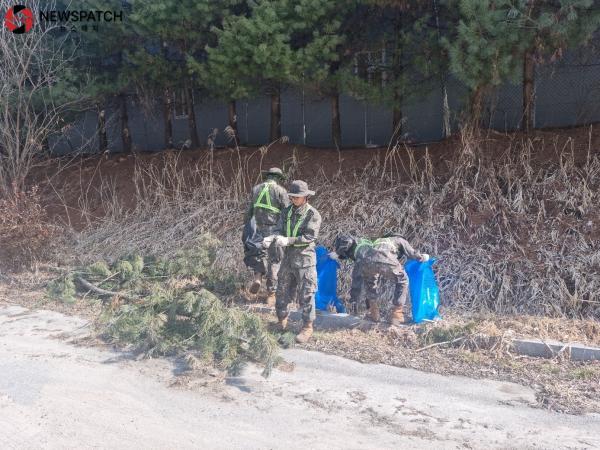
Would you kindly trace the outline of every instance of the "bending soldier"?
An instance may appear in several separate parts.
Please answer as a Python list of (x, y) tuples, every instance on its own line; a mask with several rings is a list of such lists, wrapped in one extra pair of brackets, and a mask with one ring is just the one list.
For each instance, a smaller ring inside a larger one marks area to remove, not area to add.
[(404, 238), (395, 234), (372, 241), (365, 239), (357, 240), (350, 235), (342, 234), (335, 239), (335, 252), (331, 255), (340, 259), (352, 259), (355, 263), (352, 273), (352, 280), (350, 296), (350, 302), (359, 302), (363, 286), (365, 289), (368, 312), (366, 318), (375, 322), (380, 321), (378, 293), (379, 287), (384, 280), (390, 280), (395, 283), (393, 302), (390, 321), (394, 325), (402, 325), (405, 321), (403, 309), (408, 295), (408, 278), (400, 259), (404, 256), (424, 262), (429, 259), (429, 255), (417, 252)]
[[(281, 212), (289, 203), (287, 192), (280, 184), (284, 177), (282, 170), (275, 167), (263, 172), (266, 181), (254, 186), (252, 192), (250, 204), (246, 219), (248, 223), (254, 216), (256, 223), (256, 231), (264, 237), (276, 234)], [(254, 270), (254, 279), (249, 290), (253, 295), (259, 292), (264, 277), (266, 274), (267, 304), (272, 307), (275, 303), (275, 296), (279, 267), (279, 263), (271, 260), (268, 252), (264, 251), (258, 256), (245, 259), (246, 264)]]
[(279, 281), (276, 298), (276, 310), (280, 329), (285, 330), (287, 326), (288, 314), (288, 305), (296, 296), (302, 311), (303, 326), (301, 331), (296, 337), (296, 342), (303, 343), (309, 340), (313, 332), (313, 322), (315, 318), (315, 297), (317, 285), (315, 242), (317, 239), (321, 223), (321, 217), (318, 211), (308, 203), (308, 197), (316, 193), (308, 189), (307, 183), (301, 180), (296, 180), (291, 183), (288, 195), (293, 203), (281, 212), (279, 230), (280, 235), (264, 239), (266, 246), (272, 238), (274, 246), (284, 248), (283, 257), (279, 274)]

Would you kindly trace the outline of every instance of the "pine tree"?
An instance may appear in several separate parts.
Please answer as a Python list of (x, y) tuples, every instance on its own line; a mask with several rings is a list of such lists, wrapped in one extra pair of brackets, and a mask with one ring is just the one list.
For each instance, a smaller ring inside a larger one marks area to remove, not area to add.
[[(298, 62), (298, 68), (302, 75), (301, 84), (320, 94), (324, 94), (330, 99), (331, 109), (331, 126), (332, 144), (338, 149), (341, 145), (342, 132), (339, 100), (357, 43), (357, 38), (362, 35), (361, 30), (368, 15), (368, 8), (364, 2), (356, 0), (346, 2), (341, 10), (338, 2), (329, 0), (303, 0), (295, 3), (293, 8), (287, 10), (287, 16), (292, 34), (290, 40)], [(289, 81), (298, 84), (297, 78)]]
[(467, 85), (470, 91), (469, 106), (470, 116), (474, 123), (478, 124), (481, 118), (481, 109), (485, 95), (491, 88), (516, 75), (521, 61), (517, 55), (522, 54), (527, 44), (521, 40), (519, 34), (514, 32), (507, 18), (513, 4), (512, 0), (461, 0), (456, 2), (450, 0), (443, 3), (446, 8), (458, 7), (458, 19), (456, 23), (451, 24), (452, 30), (449, 36), (442, 37), (443, 43), (448, 51), (451, 72)]
[[(131, 72), (133, 68), (127, 56), (127, 52), (132, 50), (139, 42), (128, 27), (128, 22), (116, 22), (109, 25), (99, 26), (97, 31), (80, 31), (81, 41), (79, 63), (80, 76), (87, 77), (87, 92), (89, 99), (96, 107), (98, 115), (98, 132), (99, 152), (108, 151), (108, 142), (106, 124), (106, 110), (110, 99), (117, 99), (120, 115), (121, 135), (123, 151), (129, 153), (132, 149), (132, 139), (128, 122), (127, 101), (132, 87)], [(101, 2), (94, 0), (87, 0), (84, 7), (90, 10), (107, 9), (117, 10), (121, 9), (121, 2), (116, 0)]]
[(199, 91), (205, 94), (211, 89), (203, 75), (203, 68), (206, 58), (206, 46), (212, 43), (215, 38), (212, 32), (213, 27), (220, 24), (224, 16), (228, 15), (231, 9), (239, 8), (243, 11), (245, 2), (241, 0), (230, 0), (217, 2), (213, 0), (162, 0), (158, 2), (148, 2), (137, 0), (133, 2), (132, 18), (139, 33), (145, 37), (145, 44), (133, 56), (138, 65), (138, 78), (141, 84), (147, 82), (151, 89), (161, 92), (163, 99), (163, 108), (165, 120), (165, 146), (172, 146), (172, 119), (174, 95), (177, 91), (183, 93), (188, 121), (189, 134), (192, 147), (199, 147), (199, 142), (196, 117), (194, 109), (194, 91)]
[(376, 45), (375, 49), (385, 52), (380, 60), (369, 60), (369, 67), (378, 77), (369, 76), (367, 80), (359, 76), (349, 80), (348, 87), (350, 91), (361, 97), (389, 106), (392, 110), (392, 126), (394, 138), (402, 136), (403, 111), (402, 113), (402, 103), (426, 94), (434, 88), (443, 71), (443, 57), (436, 28), (430, 24), (434, 21), (430, 2), (416, 2), (385, 0), (369, 0), (376, 7), (370, 12), (367, 24), (368, 32), (361, 41), (371, 45)]
[(210, 78), (218, 90), (228, 94), (229, 99), (240, 99), (255, 96), (263, 89), (271, 96), (271, 113), (270, 140), (275, 141), (281, 137), (281, 93), (282, 85), (297, 77), (295, 56), (290, 44), (289, 22), (281, 20), (283, 8), (289, 6), (287, 1), (259, 1), (250, 3), (251, 9), (248, 15), (232, 15), (224, 18), (222, 26), (213, 28), (217, 38), (216, 44), (208, 48)]
[(508, 13), (508, 18), (514, 29), (513, 33), (518, 33), (522, 41), (526, 43), (525, 49), (520, 56), (523, 62), (522, 82), (523, 92), (523, 116), (520, 128), (527, 132), (533, 125), (533, 105), (535, 66), (547, 59), (555, 60), (561, 56), (566, 49), (577, 47), (589, 41), (594, 33), (600, 28), (600, 10), (593, 8), (594, 4), (592, 0), (559, 0), (558, 2), (530, 1), (521, 0), (515, 3)]

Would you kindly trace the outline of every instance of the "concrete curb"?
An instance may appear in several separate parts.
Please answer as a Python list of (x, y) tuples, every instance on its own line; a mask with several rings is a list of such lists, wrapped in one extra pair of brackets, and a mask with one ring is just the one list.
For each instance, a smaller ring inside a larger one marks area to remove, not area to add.
[(552, 358), (557, 356), (563, 354), (569, 359), (576, 361), (583, 361), (600, 360), (600, 348), (587, 346), (583, 344), (575, 343), (564, 343), (556, 341), (546, 341), (538, 339), (513, 339), (512, 344), (513, 350), (517, 353), (523, 355), (548, 358)]
[[(357, 327), (372, 325), (369, 321), (365, 321), (358, 317), (343, 313), (331, 313), (323, 311), (317, 311), (315, 322), (315, 328), (326, 330), (348, 328), (359, 328)], [(248, 305), (251, 311), (263, 313), (270, 313), (274, 314), (274, 309), (263, 305), (257, 304), (259, 305)], [(301, 321), (301, 312), (297, 311), (290, 311), (289, 318), (293, 321)]]
[[(557, 341), (546, 341), (539, 339), (524, 339), (516, 338), (512, 340), (512, 349), (516, 354), (536, 357), (551, 358), (562, 355), (574, 361), (587, 361), (600, 360), (600, 348), (588, 346), (577, 343), (564, 343)], [(315, 322), (315, 328), (322, 330), (349, 329), (357, 328), (364, 329), (374, 327), (373, 323), (349, 314), (335, 313), (330, 313), (318, 310)], [(249, 310), (262, 313), (274, 313), (274, 309), (260, 304), (253, 304), (248, 306)], [(289, 316), (292, 321), (301, 321), (301, 313), (298, 311), (291, 311)]]

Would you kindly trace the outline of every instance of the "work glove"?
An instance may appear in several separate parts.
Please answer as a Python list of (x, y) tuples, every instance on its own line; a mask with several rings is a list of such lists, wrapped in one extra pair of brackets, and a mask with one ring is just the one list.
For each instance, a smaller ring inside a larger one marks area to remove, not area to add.
[(263, 239), (262, 244), (264, 248), (269, 248), (276, 237), (275, 235), (270, 235), (272, 236), (268, 236)]
[(430, 258), (431, 257), (427, 254), (423, 253), (424, 254), (421, 254), (419, 259), (417, 259), (421, 262), (427, 262)]
[(283, 236), (279, 235), (275, 237), (275, 244), (279, 246), (286, 247), (290, 245), (292, 243), (291, 242), (290, 238)]
[(336, 261), (339, 261), (339, 256), (336, 251), (332, 251), (328, 253), (328, 257)]

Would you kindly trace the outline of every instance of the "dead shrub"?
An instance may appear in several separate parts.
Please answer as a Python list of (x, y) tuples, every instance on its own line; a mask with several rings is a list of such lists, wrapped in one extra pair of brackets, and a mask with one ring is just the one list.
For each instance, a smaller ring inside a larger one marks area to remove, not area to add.
[(52, 243), (56, 228), (49, 223), (46, 213), (41, 203), (38, 187), (34, 186), (28, 190), (21, 190), (14, 183), (11, 191), (0, 199), (0, 263), (5, 269), (16, 270), (30, 267), (47, 256)]

